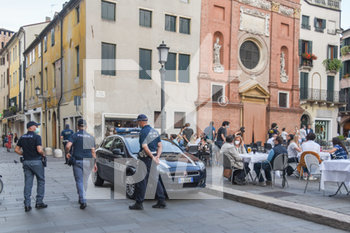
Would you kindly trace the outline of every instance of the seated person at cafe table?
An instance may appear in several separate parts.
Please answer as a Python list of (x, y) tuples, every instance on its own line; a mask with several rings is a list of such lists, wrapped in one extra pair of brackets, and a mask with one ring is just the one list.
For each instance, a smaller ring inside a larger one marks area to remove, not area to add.
[(325, 150), (325, 152), (329, 152), (331, 154), (331, 158), (334, 159), (347, 159), (348, 152), (346, 148), (342, 142), (338, 137), (335, 137), (332, 139), (333, 149), (329, 150)]
[(243, 140), (241, 136), (237, 135), (234, 138), (234, 145), (239, 154), (246, 154), (247, 152), (244, 146)]
[[(245, 177), (246, 179), (246, 173), (245, 175), (244, 169), (245, 167), (247, 174), (250, 170), (248, 166), (248, 163), (244, 163), (242, 158), (240, 157), (238, 152), (236, 148), (233, 144), (234, 138), (232, 135), (226, 136), (226, 140), (222, 147), (220, 151), (220, 153), (223, 159), (224, 167), (224, 176), (227, 178), (231, 179), (232, 183), (235, 184), (242, 185), (246, 184)], [(232, 168), (234, 171), (232, 175), (234, 177), (230, 177), (232, 172)]]
[[(319, 156), (320, 150), (320, 145), (313, 141), (316, 139), (316, 135), (314, 133), (310, 133), (306, 136), (306, 140), (308, 140), (301, 145), (302, 151), (303, 152), (305, 152), (309, 151), (314, 152), (314, 156), (316, 156), (319, 161), (320, 164), (322, 161)], [(308, 174), (308, 170), (306, 166), (305, 159), (304, 160), (305, 155), (306, 154), (302, 153), (300, 157), (299, 163), (297, 166), (297, 170), (299, 174), (299, 175), (303, 175), (305, 180), (307, 179)], [(315, 178), (313, 178), (310, 174), (309, 180), (315, 180)], [(302, 169), (303, 171), (300, 170)]]
[[(287, 146), (288, 156), (288, 163), (298, 163), (298, 153), (302, 152), (299, 142), (299, 136), (290, 134), (288, 137), (289, 137), (288, 148)], [(289, 164), (286, 170), (288, 176), (292, 175), (294, 171), (293, 167), (290, 165)]]
[(272, 148), (275, 146), (274, 142), (276, 138), (278, 135), (277, 134), (273, 134), (272, 137), (267, 140), (267, 144), (269, 144), (273, 147)]
[[(281, 136), (277, 136), (275, 140), (274, 141), (275, 146), (273, 148), (269, 153), (267, 160), (261, 163), (255, 163), (254, 166), (254, 170), (256, 174), (259, 179), (259, 185), (263, 186), (272, 184), (271, 173), (272, 168), (274, 159), (280, 154), (284, 154), (283, 153), (287, 154), (287, 150), (286, 149), (283, 145), (283, 139)], [(261, 173), (261, 168), (265, 173), (266, 181), (265, 185), (264, 179)]]

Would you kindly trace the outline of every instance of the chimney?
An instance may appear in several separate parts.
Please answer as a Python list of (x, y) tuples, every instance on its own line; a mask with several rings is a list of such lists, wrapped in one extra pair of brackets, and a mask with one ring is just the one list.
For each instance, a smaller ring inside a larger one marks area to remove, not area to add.
[(47, 16), (45, 18), (45, 22), (50, 22), (51, 20), (51, 18)]
[(62, 6), (63, 9), (68, 3), (69, 2), (64, 2)]

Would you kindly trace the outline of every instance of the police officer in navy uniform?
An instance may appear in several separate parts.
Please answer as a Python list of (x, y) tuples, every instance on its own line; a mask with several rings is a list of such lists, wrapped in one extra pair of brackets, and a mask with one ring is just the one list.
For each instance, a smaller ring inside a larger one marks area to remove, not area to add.
[[(95, 141), (94, 137), (86, 132), (87, 125), (85, 120), (79, 118), (78, 125), (78, 132), (72, 135), (69, 140), (67, 144), (65, 149), (67, 157), (69, 160), (73, 161), (73, 172), (79, 197), (80, 209), (85, 209), (87, 206), (86, 197), (87, 185), (88, 179), (93, 168), (95, 172), (97, 171), (96, 160), (95, 145)], [(72, 155), (69, 153), (73, 146)]]
[(136, 203), (128, 207), (133, 210), (143, 210), (143, 203), (147, 187), (149, 177), (150, 175), (153, 181), (158, 179), (156, 191), (156, 197), (159, 201), (151, 207), (156, 208), (166, 208), (164, 189), (160, 181), (160, 177), (155, 166), (159, 164), (159, 159), (162, 152), (162, 144), (160, 138), (159, 133), (148, 124), (148, 119), (146, 115), (140, 114), (137, 119), (138, 125), (142, 128), (140, 132), (139, 140), (140, 146), (140, 151), (138, 156), (139, 160), (145, 164), (145, 167), (139, 165), (138, 169), (146, 169), (141, 172), (144, 176), (143, 180), (136, 184), (135, 195)]
[[(63, 141), (63, 145), (65, 149), (67, 143), (68, 143), (69, 138), (74, 134), (73, 130), (71, 130), (69, 124), (67, 124), (66, 123), (65, 128), (61, 133), (61, 138)], [(65, 157), (65, 164), (69, 163), (68, 162), (68, 159), (66, 155)]]
[(36, 203), (35, 208), (40, 209), (47, 208), (47, 204), (43, 202), (45, 190), (45, 169), (42, 160), (45, 155), (42, 148), (42, 143), (41, 138), (38, 134), (40, 133), (38, 126), (41, 125), (33, 121), (27, 122), (27, 128), (28, 132), (20, 138), (15, 149), (15, 152), (23, 157), (23, 167), (25, 180), (24, 193), (24, 200), (25, 212), (31, 211), (31, 195), (33, 183), (34, 175), (37, 180), (37, 190)]

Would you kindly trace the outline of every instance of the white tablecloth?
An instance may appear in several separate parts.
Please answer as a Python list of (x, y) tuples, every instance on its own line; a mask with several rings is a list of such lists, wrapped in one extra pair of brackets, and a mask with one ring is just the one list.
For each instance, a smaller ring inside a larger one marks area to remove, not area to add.
[(325, 186), (324, 187), (325, 182), (336, 182), (340, 183), (344, 182), (348, 186), (350, 183), (350, 160), (328, 160), (321, 163), (320, 168), (322, 172), (321, 181), (321, 189), (324, 190)]
[[(331, 158), (331, 157), (330, 153), (326, 152), (320, 152), (319, 155), (321, 160), (325, 161), (326, 160), (330, 160)], [(302, 152), (301, 152), (299, 153), (298, 154), (298, 158), (300, 159)]]
[(266, 153), (258, 153), (258, 152), (254, 154), (253, 152), (250, 153), (244, 154), (240, 154), (240, 155), (244, 162), (245, 162), (249, 163), (249, 167), (252, 171), (254, 167), (254, 163), (260, 162), (268, 159), (268, 154)]

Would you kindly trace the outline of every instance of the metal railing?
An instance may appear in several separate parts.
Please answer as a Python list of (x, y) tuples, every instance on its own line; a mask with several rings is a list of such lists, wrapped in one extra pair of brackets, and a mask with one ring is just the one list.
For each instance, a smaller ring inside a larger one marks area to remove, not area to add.
[(341, 93), (338, 91), (325, 90), (309, 88), (300, 88), (300, 100), (319, 101), (327, 102), (342, 103), (346, 103), (347, 97), (345, 93)]
[(314, 2), (315, 4), (324, 6), (333, 8), (340, 9), (340, 0), (313, 0), (313, 4)]

